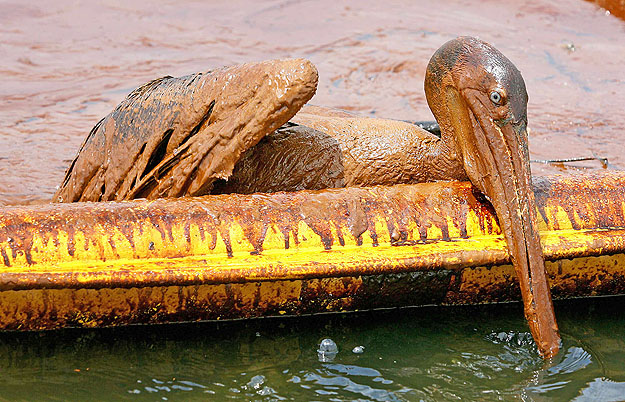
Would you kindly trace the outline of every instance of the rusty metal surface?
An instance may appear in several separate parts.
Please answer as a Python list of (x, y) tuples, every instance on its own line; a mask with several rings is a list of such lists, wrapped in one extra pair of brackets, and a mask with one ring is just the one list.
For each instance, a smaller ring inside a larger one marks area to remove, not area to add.
[[(441, 304), (491, 303), (520, 300), (520, 294), (513, 267), (509, 265), (453, 270), (435, 270), (348, 277), (274, 281), (205, 285), (86, 289), (40, 289), (0, 292), (0, 321), (4, 330), (39, 330), (69, 327), (97, 327), (136, 324), (153, 324), (207, 320), (219, 320), (350, 311), (380, 308)], [(625, 254), (579, 258), (546, 263), (555, 298), (605, 295), (625, 292)]]
[[(183, 199), (110, 203), (86, 203), (3, 208), (0, 217), (0, 327), (6, 329), (47, 329), (68, 326), (94, 326), (255, 317), (268, 315), (303, 314), (405, 305), (492, 302), (519, 299), (519, 290), (500, 229), (488, 203), (467, 183), (443, 182), (427, 184), (364, 188), (350, 188), (310, 192), (215, 196)], [(625, 289), (625, 172), (572, 178), (556, 177), (535, 179), (542, 241), (554, 298), (623, 293)]]

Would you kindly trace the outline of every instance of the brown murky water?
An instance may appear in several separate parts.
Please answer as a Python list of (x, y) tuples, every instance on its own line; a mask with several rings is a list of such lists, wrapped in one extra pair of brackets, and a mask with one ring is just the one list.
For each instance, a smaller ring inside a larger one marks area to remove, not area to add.
[[(256, 2), (248, 0), (212, 1), (156, 1), (148, 7), (135, 0), (90, 2), (61, 0), (53, 2), (0, 1), (0, 72), (3, 77), (0, 96), (0, 204), (37, 203), (49, 200), (88, 131), (134, 88), (154, 78), (169, 74), (177, 76), (230, 64), (281, 57), (306, 57), (318, 66), (320, 77), (319, 88), (311, 103), (342, 108), (375, 116), (416, 120), (432, 120), (423, 95), (423, 72), (431, 54), (445, 41), (459, 35), (474, 35), (492, 43), (517, 64), (525, 78), (530, 96), (529, 112), (532, 158), (539, 159), (593, 156), (607, 157), (614, 168), (625, 167), (625, 72), (625, 23), (595, 4), (576, 0), (564, 0), (555, 4), (545, 1), (518, 2), (510, 0), (481, 2), (479, 8), (469, 1), (436, 2), (435, 6), (425, 1), (362, 2), (283, 0)], [(535, 175), (581, 168), (601, 169), (601, 163), (592, 160), (567, 167), (533, 164)]]

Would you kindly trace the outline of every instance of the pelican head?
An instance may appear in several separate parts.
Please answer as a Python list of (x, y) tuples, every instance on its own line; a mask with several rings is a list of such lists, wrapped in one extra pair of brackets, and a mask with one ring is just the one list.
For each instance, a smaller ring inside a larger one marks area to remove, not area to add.
[(469, 179), (492, 203), (505, 236), (509, 251), (518, 276), (523, 297), (526, 317), (541, 354), (546, 357), (554, 356), (559, 348), (559, 337), (545, 271), (545, 266), (537, 226), (536, 208), (531, 183), (527, 128), (527, 108), (528, 96), (522, 75), (512, 62), (491, 45), (475, 38), (461, 37), (445, 43), (432, 57), (427, 68), (425, 86), (427, 101), (441, 128), (441, 137), (452, 157), (462, 164)]

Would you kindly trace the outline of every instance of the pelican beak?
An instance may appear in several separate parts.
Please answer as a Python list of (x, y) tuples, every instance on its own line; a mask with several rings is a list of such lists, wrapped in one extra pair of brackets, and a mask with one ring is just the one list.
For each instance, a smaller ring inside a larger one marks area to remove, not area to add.
[(560, 346), (560, 340), (551, 298), (537, 224), (536, 208), (530, 173), (527, 128), (525, 107), (521, 108), (523, 116), (513, 116), (513, 107), (504, 119), (493, 119), (485, 100), (477, 90), (467, 89), (460, 91), (450, 87), (447, 93), (447, 101), (460, 118), (454, 123), (456, 135), (456, 148), (461, 152), (465, 171), (474, 185), (489, 198), (494, 208), (505, 237), (511, 258), (519, 281), (524, 304), (525, 315), (540, 354), (546, 359), (556, 355)]

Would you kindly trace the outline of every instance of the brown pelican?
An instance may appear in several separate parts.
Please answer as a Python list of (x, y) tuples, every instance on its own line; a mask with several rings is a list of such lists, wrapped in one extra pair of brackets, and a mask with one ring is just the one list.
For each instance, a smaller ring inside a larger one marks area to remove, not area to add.
[(174, 79), (169, 77), (154, 81), (136, 90), (93, 129), (68, 171), (55, 200), (64, 202), (117, 200), (142, 197), (152, 198), (239, 191), (248, 192), (416, 182), (436, 180), (468, 179), (489, 198), (499, 219), (521, 287), (526, 318), (540, 352), (546, 358), (556, 355), (560, 344), (536, 221), (536, 210), (529, 166), (526, 110), (528, 98), (522, 76), (513, 63), (492, 46), (475, 38), (463, 37), (446, 42), (432, 57), (427, 68), (425, 86), (427, 101), (440, 127), (440, 138), (406, 122), (358, 117), (345, 112), (315, 107), (304, 108), (290, 123), (283, 127), (314, 94), (317, 78), (316, 69), (308, 62), (300, 59), (252, 64)]

